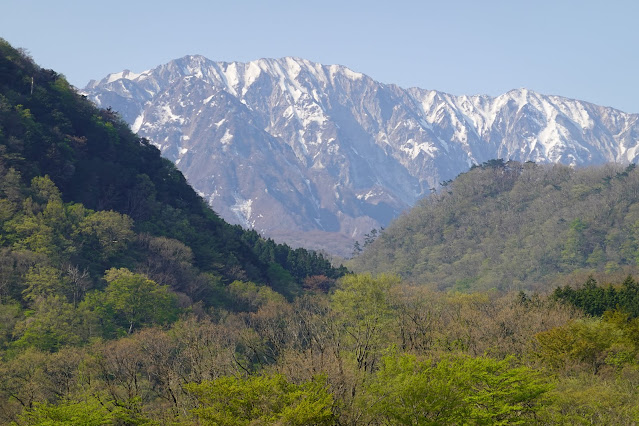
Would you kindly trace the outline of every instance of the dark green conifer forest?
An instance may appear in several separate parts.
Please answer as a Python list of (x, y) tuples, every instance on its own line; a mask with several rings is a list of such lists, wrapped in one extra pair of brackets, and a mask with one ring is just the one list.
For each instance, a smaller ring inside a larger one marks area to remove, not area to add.
[(639, 420), (639, 287), (634, 278), (639, 257), (639, 174), (634, 167), (607, 166), (583, 170), (494, 160), (462, 175), (385, 230), (373, 232), (351, 264), (357, 275), (332, 265), (322, 254), (279, 244), (219, 219), (151, 143), (134, 135), (114, 111), (97, 109), (54, 71), (39, 68), (27, 54), (0, 40), (0, 425), (339, 425), (636, 424)]

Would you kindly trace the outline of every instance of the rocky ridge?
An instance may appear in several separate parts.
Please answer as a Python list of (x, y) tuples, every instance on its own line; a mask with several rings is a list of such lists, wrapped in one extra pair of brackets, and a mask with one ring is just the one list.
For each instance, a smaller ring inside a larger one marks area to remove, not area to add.
[(518, 89), (499, 96), (455, 96), (441, 92), (379, 83), (367, 76), (338, 65), (323, 65), (299, 58), (262, 59), (246, 63), (215, 62), (200, 56), (187, 56), (138, 74), (126, 70), (89, 83), (83, 92), (100, 106), (114, 108), (137, 132), (159, 147), (165, 157), (175, 162), (193, 186), (223, 218), (288, 243), (348, 255), (354, 242), (372, 229), (387, 225), (394, 217), (448, 180), (472, 166), (496, 158), (544, 163), (556, 162), (578, 166), (609, 162), (628, 163), (637, 161), (639, 142), (639, 116), (585, 102)]

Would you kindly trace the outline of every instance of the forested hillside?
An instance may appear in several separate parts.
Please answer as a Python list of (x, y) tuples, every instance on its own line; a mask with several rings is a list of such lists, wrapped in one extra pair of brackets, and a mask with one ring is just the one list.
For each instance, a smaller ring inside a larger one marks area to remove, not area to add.
[(227, 224), (206, 206), (171, 163), (161, 158), (159, 151), (145, 140), (135, 137), (114, 111), (98, 109), (72, 89), (63, 77), (50, 70), (40, 69), (27, 55), (0, 41), (0, 310), (13, 318), (4, 322), (0, 347), (10, 350), (33, 347), (43, 350), (56, 350), (69, 343), (84, 343), (97, 336), (110, 338), (130, 333), (146, 325), (167, 324), (176, 320), (179, 314), (196, 306), (203, 310), (215, 307), (243, 309), (228, 285), (236, 280), (269, 286), (289, 299), (300, 294), (304, 285), (328, 289), (346, 270), (333, 268), (322, 255), (302, 249), (293, 249), (260, 237), (257, 233)]
[(125, 267), (136, 270), (149, 270), (152, 277), (168, 284), (177, 280), (181, 287), (172, 290), (185, 293), (195, 301), (208, 298), (204, 294), (219, 283), (229, 283), (236, 279), (251, 280), (270, 285), (289, 297), (300, 291), (304, 278), (321, 274), (332, 280), (343, 273), (333, 269), (324, 257), (303, 249), (293, 250), (226, 223), (210, 210), (170, 162), (161, 158), (159, 151), (145, 140), (134, 135), (115, 112), (96, 108), (71, 88), (64, 78), (53, 71), (39, 68), (26, 56), (2, 42), (0, 46), (0, 165), (2, 205), (2, 245), (10, 257), (39, 254), (61, 272), (70, 265), (88, 273), (93, 284), (109, 267)]
[[(316, 253), (284, 246), (223, 222), (206, 207), (171, 164), (146, 141), (133, 135), (114, 112), (94, 108), (53, 71), (39, 69), (27, 56), (0, 41), (0, 424), (22, 425), (272, 425), (511, 424), (636, 424), (639, 420), (639, 321), (636, 310), (639, 288), (633, 278), (600, 286), (593, 279), (558, 288), (552, 295), (490, 291), (482, 293), (438, 292), (424, 285), (412, 285), (393, 275), (347, 274)], [(595, 252), (589, 230), (609, 230), (591, 218), (606, 217), (613, 226), (630, 221), (632, 204), (594, 202), (575, 223), (567, 211), (598, 192), (620, 200), (630, 199), (628, 183), (637, 178), (635, 169), (600, 169), (600, 181), (583, 176), (577, 185), (578, 170), (496, 163), (478, 168), (457, 180), (435, 205), (465, 189), (470, 209), (514, 191), (521, 176), (549, 176), (532, 189), (553, 195), (571, 187), (570, 202), (551, 195), (551, 202), (565, 206), (561, 218), (574, 222), (574, 243), (564, 243), (558, 253), (566, 271), (588, 265)], [(620, 229), (617, 240), (607, 237), (601, 247), (603, 272), (629, 264), (634, 248), (623, 243), (634, 240)], [(471, 214), (451, 213), (451, 224), (470, 221)], [(516, 209), (515, 204), (501, 203), (498, 210)]]
[(352, 261), (352, 268), (357, 271), (386, 272), (396, 273), (408, 280), (440, 289), (452, 289), (462, 291), (491, 289), (510, 290), (548, 288), (570, 274), (585, 276), (589, 273), (627, 273), (635, 270), (639, 257), (639, 172), (634, 166), (610, 165), (598, 167), (576, 168), (560, 165), (542, 165), (494, 160), (476, 167), (445, 184), (441, 192), (428, 197), (382, 232), (380, 236)]

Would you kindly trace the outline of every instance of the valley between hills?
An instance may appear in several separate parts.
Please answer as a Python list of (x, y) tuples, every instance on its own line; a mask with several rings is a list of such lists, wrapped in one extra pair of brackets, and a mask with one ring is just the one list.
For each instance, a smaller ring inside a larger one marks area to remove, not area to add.
[[(291, 58), (231, 64), (213, 63), (201, 57), (186, 57), (142, 74), (120, 73), (78, 90), (56, 71), (39, 67), (27, 53), (0, 39), (0, 423), (15, 425), (171, 425), (636, 424), (639, 420), (639, 172), (636, 167), (637, 115), (519, 89), (499, 97), (460, 97), (381, 84), (341, 66), (325, 66)], [(349, 261), (312, 249), (329, 246), (325, 234), (332, 234), (334, 253), (349, 251)], [(296, 246), (274, 238), (279, 232)]]

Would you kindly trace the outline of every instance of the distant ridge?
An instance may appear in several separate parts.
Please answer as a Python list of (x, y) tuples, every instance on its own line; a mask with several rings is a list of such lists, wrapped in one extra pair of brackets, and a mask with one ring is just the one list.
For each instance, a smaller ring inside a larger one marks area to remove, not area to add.
[(441, 92), (383, 84), (340, 65), (324, 65), (297, 58), (262, 59), (246, 63), (215, 62), (201, 56), (187, 56), (138, 74), (124, 71), (90, 83), (83, 91), (99, 105), (117, 110), (139, 135), (149, 138), (183, 172), (189, 181), (223, 218), (285, 241), (325, 249), (344, 255), (350, 254), (352, 243), (374, 228), (384, 226), (419, 199), (438, 188), (440, 183), (490, 159), (560, 163), (575, 166), (613, 162), (625, 164), (637, 161), (639, 142), (639, 116), (581, 101), (519, 89), (497, 96), (454, 96)]

